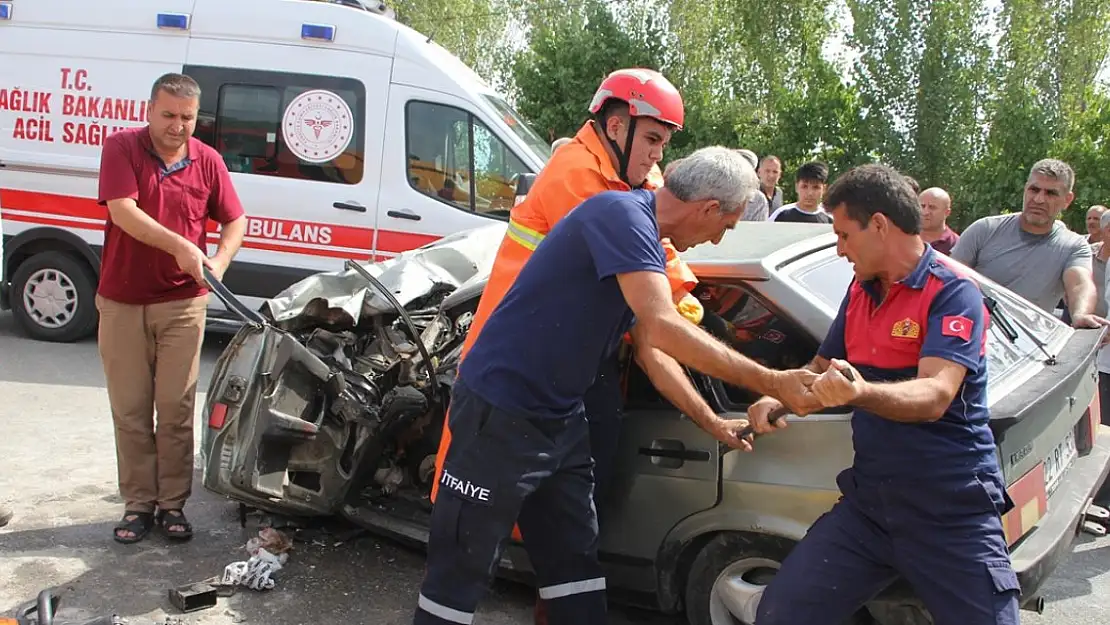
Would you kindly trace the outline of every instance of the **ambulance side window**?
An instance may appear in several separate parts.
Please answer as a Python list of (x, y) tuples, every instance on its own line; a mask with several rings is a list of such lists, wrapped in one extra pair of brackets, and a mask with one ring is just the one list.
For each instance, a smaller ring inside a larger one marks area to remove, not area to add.
[(220, 152), (230, 171), (256, 175), (357, 185), (364, 176), (364, 124), (366, 103), (365, 86), (358, 80), (329, 76), (210, 67), (187, 66), (184, 71), (200, 83), (202, 94), (195, 136)]
[(531, 172), (516, 155), (483, 123), (467, 111), (454, 107), (430, 102), (412, 101), (407, 104), (406, 149), (408, 182), (415, 190), (461, 209), (491, 215), (506, 216), (514, 204), (516, 176)]

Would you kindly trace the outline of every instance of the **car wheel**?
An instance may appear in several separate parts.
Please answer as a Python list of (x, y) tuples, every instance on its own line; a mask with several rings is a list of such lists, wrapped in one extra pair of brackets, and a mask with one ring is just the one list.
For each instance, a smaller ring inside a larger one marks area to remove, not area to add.
[[(723, 533), (710, 540), (703, 548), (692, 564), (687, 580), (685, 595), (685, 611), (690, 625), (754, 625), (758, 604), (764, 590), (795, 543), (782, 538), (738, 533)], [(842, 625), (865, 625), (873, 622), (865, 610), (860, 614)]]
[(98, 319), (98, 312), (95, 305), (96, 277), (87, 264), (61, 252), (51, 251), (36, 254), (20, 264), (12, 276), (12, 308), (15, 319), (33, 339), (54, 342), (72, 342), (86, 338), (94, 332)]

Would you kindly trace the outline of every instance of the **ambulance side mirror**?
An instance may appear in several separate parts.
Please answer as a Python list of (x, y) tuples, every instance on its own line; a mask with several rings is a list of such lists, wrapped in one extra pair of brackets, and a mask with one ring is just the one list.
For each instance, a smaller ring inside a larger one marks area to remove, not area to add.
[(527, 195), (536, 177), (536, 174), (530, 173), (525, 173), (517, 175), (516, 185), (515, 200), (514, 205), (519, 204)]

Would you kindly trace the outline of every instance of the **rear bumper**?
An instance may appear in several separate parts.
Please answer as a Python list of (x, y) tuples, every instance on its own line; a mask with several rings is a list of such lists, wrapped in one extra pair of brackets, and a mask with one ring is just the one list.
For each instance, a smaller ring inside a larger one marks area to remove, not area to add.
[(1077, 459), (1050, 502), (1048, 513), (1028, 536), (1021, 540), (1011, 554), (1011, 561), (1020, 581), (1023, 602), (1033, 600), (1055, 569), (1071, 552), (1072, 545), (1081, 528), (1086, 512), (1101, 484), (1105, 481), (1110, 470), (1110, 427), (1101, 426), (1095, 439), (1095, 444), (1089, 453)]

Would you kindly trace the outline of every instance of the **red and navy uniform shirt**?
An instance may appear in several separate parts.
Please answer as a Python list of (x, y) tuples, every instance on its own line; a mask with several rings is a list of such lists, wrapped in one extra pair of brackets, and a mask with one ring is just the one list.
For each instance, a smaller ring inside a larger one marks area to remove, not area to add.
[(939, 421), (912, 424), (892, 421), (857, 407), (852, 420), (855, 457), (854, 467), (857, 478), (878, 480), (965, 479), (984, 473), (1000, 480), (993, 435), (988, 425), (986, 344), (988, 316), (981, 291), (973, 280), (962, 274), (954, 263), (927, 245), (917, 267), (904, 279), (892, 284), (886, 299), (881, 301), (878, 282), (854, 280), (818, 353), (824, 358), (848, 360), (867, 381), (889, 382), (915, 379), (921, 357), (939, 357), (967, 367), (966, 377), (950, 406)]

